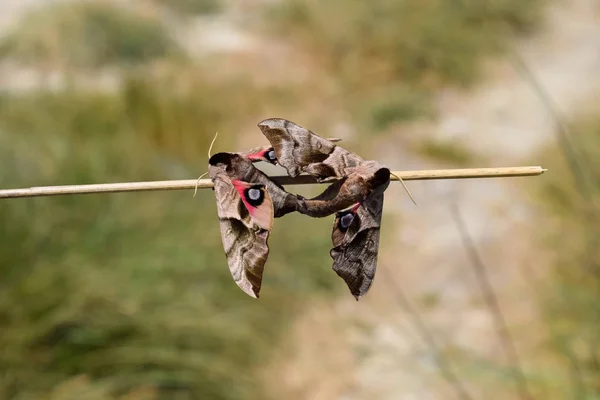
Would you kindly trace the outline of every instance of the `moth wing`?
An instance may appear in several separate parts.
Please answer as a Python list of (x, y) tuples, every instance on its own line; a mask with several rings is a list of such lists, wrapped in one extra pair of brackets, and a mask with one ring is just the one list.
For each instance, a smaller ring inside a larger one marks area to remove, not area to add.
[(272, 146), (263, 146), (261, 147), (254, 148), (246, 152), (240, 153), (241, 156), (245, 157), (253, 162), (263, 161), (275, 165), (277, 161), (274, 155), (274, 150)]
[[(258, 298), (261, 286), (264, 267), (269, 254), (268, 241), (273, 215), (273, 206), (264, 187), (265, 201), (260, 206), (255, 207), (254, 214), (247, 207), (238, 189), (225, 173), (220, 173), (217, 178), (213, 178), (222, 240), (229, 268), (235, 282), (245, 293), (254, 298)], [(270, 228), (265, 229), (261, 225)], [(270, 215), (268, 219), (265, 215)]]
[(337, 146), (332, 142), (290, 121), (279, 118), (272, 118), (261, 121), (258, 126), (261, 130), (273, 147), (277, 158), (277, 162), (287, 170), (289, 175), (294, 177), (305, 171), (309, 165), (321, 163), (327, 159)]
[[(269, 179), (267, 175), (255, 167), (253, 163), (259, 159), (250, 158), (249, 153), (261, 153), (261, 149), (258, 150), (254, 149), (247, 153), (218, 153), (212, 156), (209, 162), (209, 173), (212, 180), (217, 174), (233, 179), (265, 185), (267, 191), (274, 209), (274, 217), (277, 218), (287, 214), (301, 209), (303, 205), (302, 198), (289, 193), (280, 185)], [(262, 153), (271, 148), (272, 147), (264, 147)], [(269, 155), (267, 151), (267, 155), (271, 160), (276, 158)]]
[(231, 181), (243, 203), (250, 215), (251, 220), (259, 227), (269, 231), (272, 229), (274, 214), (274, 208), (272, 199), (265, 185), (249, 183), (234, 179)]
[(225, 252), (229, 268), (232, 276), (235, 282), (245, 293), (254, 298), (258, 298), (261, 287), (264, 268), (269, 253), (268, 242), (269, 231), (264, 230), (254, 231), (249, 230), (240, 220), (232, 219), (220, 220), (220, 228)]
[(333, 269), (346, 283), (350, 291), (358, 301), (370, 288), (374, 278), (376, 270), (379, 242), (381, 218), (383, 207), (383, 193), (376, 193), (370, 196), (353, 211), (354, 216), (345, 231), (342, 229), (341, 220), (349, 211), (343, 211), (336, 214), (332, 234), (332, 241), (333, 247), (330, 254), (333, 259)]

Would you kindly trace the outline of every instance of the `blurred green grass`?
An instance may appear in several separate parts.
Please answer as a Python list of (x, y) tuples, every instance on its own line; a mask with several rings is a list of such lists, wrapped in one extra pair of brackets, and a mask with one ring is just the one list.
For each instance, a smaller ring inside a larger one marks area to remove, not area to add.
[(425, 139), (416, 146), (416, 149), (421, 156), (434, 160), (451, 164), (457, 166), (461, 166), (466, 167), (470, 165), (475, 165), (474, 161), (477, 157), (472, 153), (463, 145), (455, 141), (445, 140), (439, 140)]
[[(0, 44), (1, 56), (43, 69), (49, 66), (70, 71), (72, 67), (137, 66), (120, 70), (122, 84), (113, 92), (94, 91), (75, 85), (52, 92), (40, 90), (0, 94), (0, 187), (190, 178), (206, 171), (206, 151), (215, 131), (228, 133), (219, 137), (218, 148), (237, 150), (235, 132), (245, 132), (262, 118), (287, 109), (292, 120), (298, 113), (327, 127), (335, 109), (348, 113), (367, 134), (431, 113), (430, 99), (442, 84), (470, 85), (478, 79), (478, 61), (501, 51), (509, 39), (496, 25), (505, 20), (523, 32), (537, 25), (542, 1), (498, 1), (485, 8), (476, 2), (360, 2), (291, 0), (265, 14), (262, 23), (274, 29), (278, 36), (306, 50), (317, 67), (311, 70), (312, 85), (262, 87), (252, 78), (254, 73), (226, 58), (190, 61), (157, 18), (100, 1), (51, 5), (31, 12)], [(189, 192), (118, 194), (0, 201), (0, 323), (0, 399), (98, 399), (248, 399), (269, 397), (268, 388), (257, 377), (289, 325), (309, 298), (347, 292), (343, 283), (330, 269), (329, 247), (331, 220), (291, 216), (276, 221), (261, 301), (250, 300), (233, 283), (223, 254), (214, 196), (211, 191), (201, 191), (194, 199)], [(215, 12), (212, 1), (186, 0), (165, 4), (181, 14)], [(303, 111), (321, 95), (310, 90), (316, 87), (330, 88), (330, 80), (340, 95), (329, 97), (327, 110)], [(147, 66), (165, 57), (167, 65), (157, 72)]]
[(100, 1), (87, 1), (51, 4), (36, 8), (29, 12), (16, 27), (0, 43), (0, 56), (16, 60), (24, 64), (72, 67), (94, 67), (112, 65), (140, 64), (181, 53), (179, 47), (163, 24), (156, 18), (126, 8), (118, 9), (109, 3)]
[(392, 122), (401, 122), (419, 115), (427, 117), (430, 113), (430, 107), (426, 100), (443, 86), (469, 87), (480, 79), (482, 61), (503, 54), (510, 44), (510, 34), (525, 35), (540, 27), (544, 0), (501, 0), (481, 1), (459, 0), (396, 1), (380, 0), (365, 2), (361, 0), (290, 0), (276, 3), (267, 9), (265, 19), (259, 23), (260, 29), (284, 38), (295, 46), (296, 51), (309, 53), (317, 69), (336, 79), (335, 86), (351, 111), (362, 117), (362, 123), (380, 130), (387, 128)]
[[(2, 292), (0, 299), (0, 320), (7, 329), (0, 339), (0, 397), (39, 396), (74, 375), (86, 374), (92, 389), (105, 388), (111, 396), (144, 387), (157, 388), (160, 398), (260, 398), (261, 387), (252, 377), (252, 370), (266, 360), (279, 331), (305, 296), (328, 292), (338, 282), (329, 268), (327, 232), (307, 238), (296, 234), (318, 228), (305, 218), (279, 220), (271, 242), (273, 253), (267, 267), (263, 296), (258, 303), (246, 297), (233, 283), (223, 253), (213, 192), (203, 191), (194, 199), (189, 192), (102, 195), (12, 200), (0, 202)], [(148, 116), (160, 110), (162, 115), (170, 115), (172, 104), (164, 86), (160, 91), (145, 91), (145, 103), (130, 94), (131, 86), (126, 84), (122, 92), (110, 95), (74, 92), (42, 93), (5, 96), (0, 103), (0, 137), (7, 156), (2, 158), (1, 187), (178, 178), (190, 178), (192, 169), (182, 161), (182, 176), (171, 176), (162, 163), (156, 131), (168, 138), (169, 131), (136, 130), (140, 103)], [(179, 123), (191, 127), (200, 120), (192, 97), (185, 99), (189, 107), (177, 108)], [(213, 135), (196, 130), (204, 144)], [(212, 115), (210, 121), (217, 124), (221, 119)], [(152, 119), (145, 121), (144, 129), (151, 125)], [(154, 126), (164, 128), (159, 119)]]
[(310, 0), (291, 0), (275, 4), (268, 14), (271, 29), (304, 47), (327, 68), (331, 68), (352, 88), (359, 88), (377, 82), (387, 83), (391, 80), (401, 80), (419, 85), (435, 86), (446, 84), (470, 85), (479, 77), (479, 63), (483, 57), (506, 49), (507, 42), (505, 36), (507, 24), (517, 32), (526, 33), (538, 26), (544, 0), (525, 0), (461, 1), (431, 0), (418, 2), (377, 0), (369, 2), (357, 0), (336, 0), (325, 2)]
[(544, 221), (540, 228), (540, 236), (547, 247), (553, 250), (549, 281), (540, 295), (546, 324), (550, 335), (544, 348), (563, 368), (561, 374), (552, 378), (564, 382), (563, 387), (556, 389), (556, 393), (580, 399), (600, 399), (600, 370), (598, 366), (600, 343), (600, 172), (600, 110), (596, 107), (593, 111), (584, 112), (573, 120), (573, 132), (578, 133), (570, 137), (577, 152), (575, 156), (582, 169), (581, 186), (577, 184), (562, 152), (556, 148), (547, 150), (542, 159), (544, 165), (551, 171), (537, 191), (536, 202), (539, 206), (539, 221)]
[(222, 5), (220, 0), (153, 0), (158, 4), (160, 4), (184, 15), (189, 14), (193, 15), (212, 14), (222, 9)]

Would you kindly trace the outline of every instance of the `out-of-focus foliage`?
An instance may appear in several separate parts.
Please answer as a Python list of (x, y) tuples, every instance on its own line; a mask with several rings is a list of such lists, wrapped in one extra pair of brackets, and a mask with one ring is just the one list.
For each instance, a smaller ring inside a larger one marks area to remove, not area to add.
[(375, 82), (387, 82), (398, 79), (433, 87), (443, 83), (470, 84), (478, 75), (480, 58), (502, 49), (506, 43), (504, 34), (507, 23), (521, 31), (528, 31), (536, 25), (543, 0), (450, 1), (446, 0), (412, 1), (398, 1), (378, 0), (366, 2), (359, 0), (335, 0), (326, 2), (315, 0), (289, 0), (275, 5), (270, 15), (273, 27), (278, 32), (301, 44), (328, 68), (334, 70), (356, 88), (368, 86)]
[(375, 131), (384, 131), (395, 123), (400, 123), (410, 121), (417, 118), (430, 116), (434, 113), (431, 109), (430, 99), (431, 95), (426, 91), (406, 84), (398, 85), (385, 85), (378, 90), (374, 90), (372, 94), (359, 102), (358, 106), (364, 120), (370, 121), (370, 127)]
[(184, 14), (208, 14), (213, 13), (221, 9), (221, 0), (153, 0), (157, 3), (170, 8), (177, 12)]
[(552, 172), (547, 177), (539, 192), (539, 202), (543, 206), (540, 220), (547, 221), (540, 227), (548, 247), (555, 249), (549, 287), (544, 294), (545, 315), (550, 335), (549, 349), (569, 368), (565, 372), (563, 382), (570, 382), (567, 388), (576, 398), (587, 399), (600, 398), (600, 369), (598, 365), (600, 343), (600, 111), (581, 119), (572, 130), (578, 134), (571, 139), (577, 152), (575, 156), (581, 168), (576, 181), (560, 150), (554, 150), (547, 153), (543, 164)]
[[(331, 221), (309, 221), (305, 218), (286, 218), (285, 224), (277, 222), (261, 300), (257, 302), (246, 297), (233, 283), (223, 253), (212, 191), (202, 191), (193, 199), (190, 192), (97, 195), (4, 201), (0, 205), (0, 268), (1, 272), (0, 319), (4, 328), (0, 340), (0, 397), (40, 396), (60, 384), (56, 391), (69, 394), (50, 398), (75, 398), (78, 391), (91, 389), (100, 399), (132, 392), (156, 391), (160, 398), (218, 398), (228, 399), (260, 397), (261, 389), (254, 383), (252, 371), (265, 360), (282, 324), (290, 317), (302, 297), (329, 289), (337, 283), (329, 268), (327, 232)], [(177, 154), (185, 154), (192, 145), (205, 152), (213, 131), (202, 130), (201, 115), (217, 127), (230, 117), (208, 110), (209, 99), (219, 88), (195, 86), (188, 97), (165, 85), (154, 87), (134, 81), (114, 96), (81, 92), (41, 93), (5, 96), (0, 100), (1, 187), (53, 184), (68, 184), (191, 177), (202, 172), (201, 161), (193, 171)], [(310, 227), (325, 233), (304, 238), (294, 234)], [(176, 132), (179, 126), (187, 127), (179, 141), (170, 139), (169, 126)], [(78, 374), (87, 377), (70, 382)]]
[(417, 150), (422, 156), (436, 160), (462, 166), (473, 165), (474, 156), (463, 146), (459, 143), (447, 140), (443, 141), (437, 140), (424, 140), (418, 145)]
[(369, 1), (355, 0), (290, 0), (276, 3), (267, 14), (270, 29), (295, 44), (297, 49), (307, 52), (318, 66), (339, 79), (338, 86), (346, 98), (356, 102), (358, 98), (372, 98), (371, 114), (368, 118), (376, 129), (383, 129), (395, 121), (402, 121), (429, 108), (422, 106), (423, 93), (429, 94), (443, 85), (469, 86), (479, 78), (481, 61), (486, 57), (499, 54), (506, 49), (508, 32), (527, 33), (538, 25), (544, 0), (514, 0), (468, 1), (458, 0), (398, 1), (380, 0)]
[[(195, 160), (195, 164), (204, 168), (208, 161), (206, 153), (211, 140), (216, 132), (223, 132), (217, 144), (219, 148), (225, 148), (233, 133), (239, 130), (239, 123), (246, 120), (249, 115), (256, 115), (261, 106), (257, 100), (261, 95), (268, 96), (267, 91), (251, 86), (246, 78), (232, 79), (215, 84), (207, 77), (206, 72), (199, 73), (198, 69), (188, 70), (177, 67), (158, 76), (144, 75), (127, 80), (124, 84), (123, 95), (127, 106), (126, 115), (133, 129), (143, 135), (145, 139), (164, 155), (169, 155), (191, 161)], [(250, 123), (257, 124), (253, 119)], [(261, 134), (256, 127), (256, 133)]]
[[(347, 289), (330, 269), (330, 219), (310, 219), (292, 215), (276, 222), (260, 301), (250, 299), (233, 284), (223, 253), (213, 192), (201, 190), (194, 199), (189, 192), (155, 192), (10, 200), (0, 202), (0, 399), (240, 399), (265, 398), (264, 388), (254, 378), (307, 298)], [(207, 147), (216, 131), (221, 132), (216, 149), (237, 151), (234, 134), (285, 107), (305, 110), (316, 103), (321, 114), (309, 116), (315, 120), (330, 119), (331, 109), (341, 109), (370, 122), (366, 133), (431, 113), (432, 89), (443, 83), (468, 84), (476, 79), (477, 60), (502, 48), (508, 37), (493, 23), (503, 19), (524, 30), (535, 25), (541, 0), (489, 2), (489, 9), (476, 2), (324, 1), (290, 0), (261, 23), (278, 27), (279, 36), (307, 51), (318, 80), (309, 87), (329, 87), (330, 76), (337, 76), (334, 86), (342, 93), (324, 106), (311, 90), (285, 85), (264, 89), (251, 78), (253, 72), (225, 57), (200, 68), (203, 60), (160, 73), (144, 67), (156, 58), (176, 58), (181, 50), (161, 21), (109, 2), (67, 2), (42, 8), (29, 14), (1, 44), (3, 59), (16, 59), (41, 69), (141, 65), (136, 71), (116, 69), (122, 79), (117, 89), (108, 94), (77, 88), (0, 95), (0, 187), (190, 178), (205, 172)], [(158, 1), (182, 13), (212, 12), (216, 1)]]
[(4, 57), (9, 57), (28, 64), (43, 64), (88, 67), (115, 64), (138, 64), (167, 56), (176, 52), (178, 47), (160, 21), (128, 9), (118, 9), (113, 5), (100, 1), (86, 1), (44, 6), (34, 10), (24, 17), (18, 26), (0, 45), (0, 54)]

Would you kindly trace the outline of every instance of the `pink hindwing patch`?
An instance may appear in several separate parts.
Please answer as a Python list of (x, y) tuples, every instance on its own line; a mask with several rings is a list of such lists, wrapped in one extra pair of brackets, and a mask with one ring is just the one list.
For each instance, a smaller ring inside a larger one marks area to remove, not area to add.
[(253, 222), (262, 229), (271, 230), (272, 228), (274, 211), (272, 201), (264, 185), (260, 184), (254, 184), (233, 179), (232, 183), (239, 195), (244, 205), (247, 209)]

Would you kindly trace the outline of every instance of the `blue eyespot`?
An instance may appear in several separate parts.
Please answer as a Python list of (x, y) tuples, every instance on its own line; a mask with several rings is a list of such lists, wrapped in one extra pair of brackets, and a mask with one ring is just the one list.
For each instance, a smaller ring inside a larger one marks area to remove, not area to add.
[(355, 215), (352, 211), (348, 211), (344, 213), (339, 215), (339, 219), (338, 228), (342, 231), (346, 231), (349, 227), (354, 219)]
[(261, 193), (259, 189), (251, 188), (250, 188), (247, 195), (250, 200), (254, 200), (255, 201), (260, 199)]
[(264, 185), (255, 185), (251, 187), (244, 190), (244, 196), (246, 200), (250, 205), (256, 207), (260, 206), (264, 200)]

